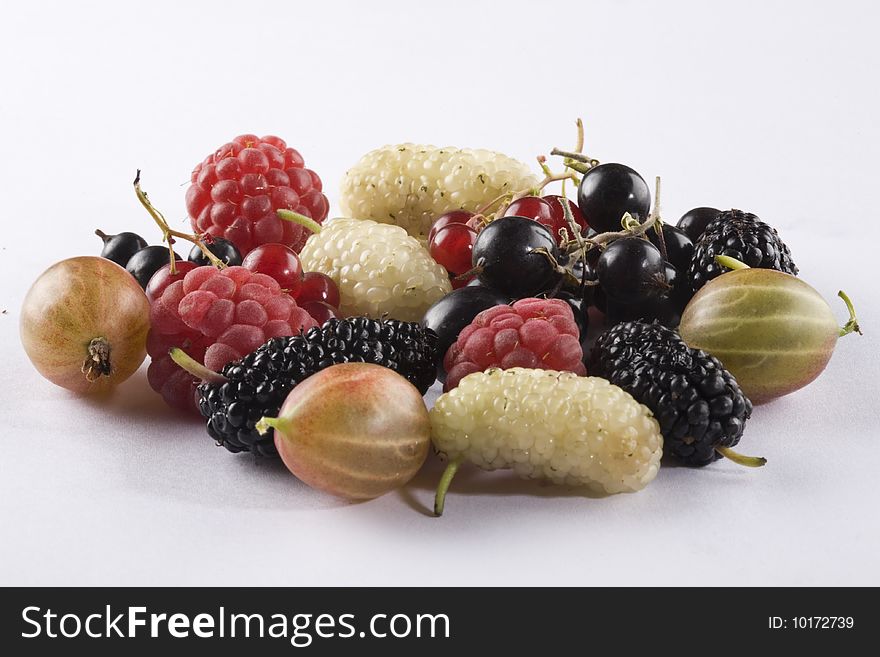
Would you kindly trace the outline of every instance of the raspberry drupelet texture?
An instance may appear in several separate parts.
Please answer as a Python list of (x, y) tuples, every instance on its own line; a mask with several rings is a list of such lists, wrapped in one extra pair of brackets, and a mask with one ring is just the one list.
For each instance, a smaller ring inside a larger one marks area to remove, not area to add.
[(432, 259), (427, 250), (414, 238), (408, 235), (402, 228), (367, 220), (345, 219), (332, 219), (321, 232), (310, 238), (300, 255), (304, 271), (324, 273), (336, 283), (340, 294), (339, 310), (343, 316), (387, 317), (405, 321), (418, 321), (432, 304), (451, 291), (451, 284), (446, 270)]
[(322, 181), (315, 172), (305, 167), (303, 158), (297, 150), (288, 146), (282, 139), (272, 136), (241, 135), (216, 150), (194, 168), (186, 195), (186, 204), (194, 231), (200, 234), (206, 233), (232, 241), (243, 256), (259, 245), (269, 243), (282, 243), (299, 252), (310, 234), (308, 230), (298, 224), (281, 220), (275, 215), (278, 209), (291, 210), (321, 223), (327, 216), (330, 206), (322, 190)]
[(658, 474), (663, 442), (658, 425), (648, 409), (618, 387), (598, 377), (580, 377), (572, 373), (514, 368), (509, 370), (492, 369), (466, 376), (455, 389), (439, 397), (430, 413), (433, 441), (437, 450), (451, 461), (468, 461), (485, 470), (511, 469), (521, 477), (547, 479), (558, 484), (581, 485), (602, 493), (632, 492), (643, 488)]
[(586, 373), (580, 341), (580, 333), (571, 308), (567, 303), (559, 299), (525, 298), (510, 305), (499, 305), (480, 312), (469, 325), (463, 329), (444, 357), (444, 368), (447, 373), (444, 390), (448, 391), (456, 387), (461, 379), (467, 375), (494, 367), (505, 369), (517, 367), (569, 371), (582, 376)]
[(698, 290), (710, 280), (729, 270), (715, 262), (715, 257), (721, 255), (728, 256), (740, 261), (753, 268), (775, 269), (793, 275), (798, 275), (798, 269), (792, 259), (789, 248), (781, 239), (775, 229), (763, 222), (754, 214), (734, 209), (721, 213), (708, 224), (700, 239), (696, 243), (688, 273), (691, 286), (694, 291)]
[(660, 425), (665, 441), (665, 451), (687, 465), (704, 466), (721, 457), (716, 448), (734, 447), (739, 442), (753, 405), (742, 392), (734, 377), (713, 357), (684, 343), (676, 332), (659, 324), (634, 321), (618, 324), (599, 337), (591, 352), (590, 371), (620, 387), (651, 409)]
[(168, 352), (173, 347), (180, 347), (190, 356), (212, 370), (219, 371), (228, 363), (256, 349), (270, 338), (293, 335), (317, 325), (313, 318), (285, 293), (273, 278), (241, 267), (230, 267), (220, 270), (210, 266), (203, 266), (190, 270), (182, 279), (171, 281), (151, 303), (151, 327), (147, 347), (152, 360), (148, 370), (149, 383), (171, 406), (198, 412), (195, 395), (197, 381), (173, 362)]
[(344, 216), (400, 225), (413, 237), (426, 240), (433, 221), (445, 213), (454, 210), (474, 211), (502, 194), (527, 189), (537, 185), (538, 181), (527, 165), (500, 153), (479, 149), (438, 148), (433, 146), (407, 143), (386, 146), (367, 153), (346, 174), (342, 182), (340, 206)]
[(276, 416), (291, 389), (307, 377), (334, 364), (350, 362), (364, 362), (385, 366), (402, 375), (424, 394), (435, 380), (437, 355), (437, 336), (430, 330), (413, 323), (361, 318), (331, 319), (320, 328), (313, 328), (299, 336), (273, 339), (243, 358), (227, 365), (222, 372), (227, 381), (219, 384), (204, 383), (199, 386), (199, 408), (205, 418), (209, 435), (232, 452), (249, 451), (259, 456), (277, 456), (271, 432), (261, 437), (254, 426), (263, 416)]

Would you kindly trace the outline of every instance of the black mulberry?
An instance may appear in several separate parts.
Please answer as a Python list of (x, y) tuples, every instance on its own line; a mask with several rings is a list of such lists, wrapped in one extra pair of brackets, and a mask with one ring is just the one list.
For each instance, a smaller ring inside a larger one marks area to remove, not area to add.
[[(675, 331), (656, 323), (626, 322), (612, 327), (599, 337), (591, 353), (590, 373), (606, 378), (629, 393), (653, 412), (664, 438), (664, 452), (687, 465), (704, 466), (721, 457), (718, 449), (731, 448), (740, 441), (746, 421), (752, 412), (752, 405), (733, 377), (716, 358), (686, 345)], [(739, 462), (750, 459), (730, 453)]]
[(707, 227), (696, 244), (688, 274), (692, 289), (697, 292), (706, 282), (729, 270), (716, 263), (715, 257), (721, 255), (728, 256), (740, 261), (753, 268), (773, 269), (794, 275), (798, 274), (798, 269), (792, 259), (789, 248), (780, 238), (776, 230), (759, 219), (756, 215), (735, 209), (720, 213)]
[(247, 356), (224, 367), (222, 374), (227, 380), (222, 383), (203, 382), (198, 388), (200, 413), (207, 419), (207, 431), (212, 438), (232, 452), (250, 451), (258, 456), (277, 457), (272, 431), (261, 437), (254, 426), (264, 416), (275, 416), (292, 388), (309, 376), (334, 364), (349, 362), (365, 362), (385, 366), (402, 375), (424, 394), (435, 380), (438, 357), (437, 336), (430, 330), (416, 324), (394, 320), (378, 320), (358, 317), (347, 319), (333, 319), (298, 336), (272, 339)]

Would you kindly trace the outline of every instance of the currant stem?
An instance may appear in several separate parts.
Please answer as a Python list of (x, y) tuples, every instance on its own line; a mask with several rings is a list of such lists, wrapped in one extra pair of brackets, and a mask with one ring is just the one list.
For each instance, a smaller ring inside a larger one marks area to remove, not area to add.
[(173, 361), (180, 367), (196, 378), (204, 382), (218, 385), (229, 381), (226, 377), (221, 374), (211, 370), (188, 355), (182, 348), (175, 347), (169, 350), (169, 354)]
[(849, 313), (849, 318), (845, 325), (839, 330), (839, 338), (854, 332), (863, 335), (859, 325), (853, 303), (844, 291), (840, 290), (837, 295), (844, 301)]
[(656, 235), (657, 234), (660, 247), (659, 249), (664, 260), (668, 260), (668, 254), (663, 231), (663, 221), (661, 217), (660, 201), (661, 195), (661, 180), (660, 176), (656, 176), (655, 181), (655, 191), (653, 216), (655, 224), (654, 227)]
[(436, 517), (442, 516), (444, 509), (446, 495), (453, 478), (462, 462), (460, 457), (449, 462), (442, 475), (435, 493), (434, 509), (434, 513)]
[(724, 447), (716, 446), (715, 449), (721, 455), (739, 465), (747, 467), (759, 467), (763, 466), (767, 463), (767, 459), (763, 457), (755, 457), (743, 455), (728, 447)]
[(577, 139), (574, 153), (575, 152), (579, 154), (583, 152), (585, 137), (584, 126), (583, 122), (581, 118), (577, 118), (576, 121), (577, 135)]
[(225, 269), (227, 265), (214, 255), (208, 248), (205, 242), (199, 236), (185, 233), (171, 229), (167, 221), (159, 210), (155, 208), (149, 200), (147, 194), (140, 188), (140, 169), (138, 169), (133, 185), (138, 199), (159, 227), (163, 234), (163, 240), (168, 244), (169, 252), (170, 273), (176, 274), (176, 259), (173, 249), (174, 237), (188, 241), (197, 245), (211, 264), (219, 269)]
[(640, 223), (633, 217), (629, 213), (625, 213), (621, 223), (629, 227), (624, 229), (625, 230), (602, 233), (596, 235), (591, 238), (585, 239), (586, 243), (595, 247), (604, 245), (617, 239), (628, 237), (637, 237), (645, 234), (654, 224), (654, 218), (649, 216), (644, 222)]
[(295, 223), (304, 227), (314, 234), (320, 233), (322, 228), (320, 224), (316, 222), (312, 219), (301, 214), (285, 209), (280, 209), (275, 212), (279, 218), (285, 221), (289, 221)]
[(484, 271), (484, 265), (480, 263), (473, 267), (469, 270), (459, 275), (454, 277), (453, 280), (457, 281), (461, 281), (466, 280), (474, 276), (477, 276)]
[(551, 155), (560, 156), (577, 163), (586, 165), (587, 169), (588, 170), (596, 166), (600, 163), (597, 159), (587, 156), (579, 152), (565, 151), (555, 147), (550, 151)]
[(103, 337), (99, 337), (91, 340), (88, 347), (88, 354), (81, 368), (82, 372), (90, 383), (97, 381), (102, 376), (107, 376), (111, 375), (113, 370), (110, 358), (110, 343)]
[(732, 257), (723, 255), (717, 255), (715, 258), (716, 263), (722, 266), (732, 270), (749, 269), (750, 267), (744, 263)]

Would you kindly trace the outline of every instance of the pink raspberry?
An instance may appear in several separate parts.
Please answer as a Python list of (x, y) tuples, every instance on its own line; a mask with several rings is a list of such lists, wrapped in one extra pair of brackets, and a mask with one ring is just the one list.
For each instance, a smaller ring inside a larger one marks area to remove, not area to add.
[(186, 195), (186, 204), (193, 228), (199, 234), (206, 233), (232, 241), (244, 257), (256, 246), (268, 243), (283, 243), (299, 253), (310, 233), (300, 225), (279, 219), (276, 214), (277, 209), (289, 209), (321, 223), (328, 215), (329, 203), (322, 191), (322, 181), (315, 172), (304, 167), (304, 160), (298, 151), (287, 146), (282, 139), (272, 136), (259, 137), (248, 134), (239, 136), (215, 151), (194, 168)]
[(198, 412), (195, 394), (197, 381), (173, 362), (168, 354), (170, 347), (180, 347), (190, 356), (214, 371), (220, 371), (224, 365), (253, 351), (271, 338), (293, 335), (317, 325), (316, 321), (287, 294), (272, 277), (240, 267), (230, 267), (220, 270), (208, 265), (190, 270), (181, 280), (173, 281), (158, 292), (151, 305), (151, 327), (146, 348), (152, 359), (148, 371), (149, 384), (172, 406)]
[(445, 355), (444, 365), (447, 375), (444, 390), (455, 388), (464, 376), (493, 367), (504, 369), (518, 367), (573, 372), (582, 376), (586, 373), (578, 328), (571, 309), (563, 300), (554, 299), (524, 298), (510, 306), (500, 305), (484, 310), (476, 316), (471, 324), (465, 327)]

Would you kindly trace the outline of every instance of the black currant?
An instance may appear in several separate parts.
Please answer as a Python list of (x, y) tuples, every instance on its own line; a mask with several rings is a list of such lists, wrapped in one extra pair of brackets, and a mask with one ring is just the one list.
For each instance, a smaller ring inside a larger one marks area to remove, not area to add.
[(621, 220), (626, 212), (643, 222), (649, 215), (651, 198), (649, 187), (643, 178), (633, 169), (623, 164), (608, 163), (599, 165), (589, 170), (583, 177), (578, 190), (578, 205), (590, 227), (601, 233), (621, 230)]
[[(164, 246), (148, 246), (141, 249), (132, 256), (126, 264), (126, 268), (135, 278), (143, 289), (146, 287), (154, 273), (164, 265), (169, 264), (170, 260), (169, 249)], [(175, 258), (180, 260), (180, 256), (175, 253)]]
[(95, 234), (103, 240), (103, 248), (101, 252), (101, 257), (108, 259), (124, 267), (132, 256), (137, 252), (147, 246), (147, 242), (140, 236), (131, 232), (124, 232), (114, 235), (108, 235), (100, 230), (96, 230)]
[(508, 216), (493, 221), (480, 232), (473, 248), (473, 265), (480, 268), (478, 276), (483, 284), (501, 293), (514, 298), (529, 297), (551, 288), (558, 275), (553, 261), (558, 262), (559, 254), (556, 242), (548, 229), (542, 225), (526, 217)]
[(479, 312), (498, 305), (507, 304), (512, 300), (508, 297), (483, 286), (465, 286), (465, 287), (454, 290), (436, 302), (428, 309), (420, 322), (422, 327), (433, 330), (438, 337), (438, 351), (440, 362), (438, 362), (438, 374), (441, 380), (445, 382), (445, 372), (442, 367), (442, 360), (450, 346), (457, 340), (459, 334), (475, 317)]
[[(211, 242), (206, 244), (210, 252), (228, 266), (240, 266), (243, 260), (240, 252), (232, 242), (222, 238), (214, 237)], [(212, 264), (208, 259), (198, 245), (194, 245), (188, 256), (188, 260), (199, 266), (204, 266)]]
[[(663, 223), (663, 234), (666, 251), (666, 260), (672, 264), (672, 266), (681, 271), (686, 271), (690, 265), (694, 250), (694, 243), (685, 232), (674, 226)], [(660, 250), (660, 242), (656, 231), (652, 228), (647, 233), (649, 240)]]
[(720, 214), (720, 210), (710, 207), (697, 207), (686, 212), (678, 221), (677, 226), (682, 231), (690, 238), (693, 243), (697, 242), (705, 230), (708, 224)]
[(634, 304), (663, 294), (669, 289), (665, 279), (664, 261), (658, 249), (646, 239), (632, 237), (615, 240), (608, 245), (599, 258), (597, 265), (597, 278), (608, 298), (619, 303)]

